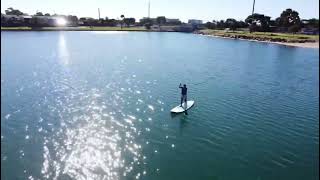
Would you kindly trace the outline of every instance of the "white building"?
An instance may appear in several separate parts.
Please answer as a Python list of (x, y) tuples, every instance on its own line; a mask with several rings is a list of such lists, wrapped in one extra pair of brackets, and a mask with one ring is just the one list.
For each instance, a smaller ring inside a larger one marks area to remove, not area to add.
[(171, 19), (167, 18), (166, 21), (166, 23), (171, 24), (181, 23), (182, 22), (178, 19)]
[(156, 18), (152, 18), (144, 17), (138, 21), (140, 22), (144, 22), (148, 20), (148, 19), (154, 24), (158, 23), (157, 22)]
[(188, 24), (196, 25), (203, 24), (202, 20), (190, 19), (188, 20)]

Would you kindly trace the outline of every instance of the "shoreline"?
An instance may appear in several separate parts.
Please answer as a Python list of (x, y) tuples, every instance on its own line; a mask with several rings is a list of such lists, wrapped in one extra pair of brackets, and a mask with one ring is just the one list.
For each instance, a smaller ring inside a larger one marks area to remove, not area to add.
[(17, 31), (15, 32), (24, 31), (32, 31), (36, 32), (43, 31), (119, 31), (138, 32), (184, 32), (182, 31), (178, 31), (173, 29), (172, 26), (164, 26), (160, 29), (147, 29), (143, 26), (127, 27), (119, 28), (121, 27), (105, 26), (95, 26), (91, 27), (87, 26), (82, 26), (78, 27), (38, 27), (34, 28), (28, 27), (1, 27), (1, 31)]
[(147, 30), (143, 29), (139, 29), (131, 28), (133, 29), (127, 28), (122, 29), (114, 28), (95, 28), (83, 27), (85, 28), (72, 27), (56, 28), (47, 27), (43, 28), (11, 28), (13, 29), (7, 28), (2, 28), (1, 31), (135, 31), (146, 32), (150, 32)]
[[(287, 46), (293, 47), (306, 48), (319, 49), (319, 41), (313, 42), (295, 43), (287, 42), (283, 42), (267, 41), (251, 39), (238, 38), (228, 37), (216, 35), (204, 34), (199, 34), (201, 35), (210, 37), (223, 38), (237, 40), (242, 40), (255, 42), (266, 43), (282, 45)], [(200, 33), (196, 33), (194, 34), (198, 34)]]
[[(55, 27), (33, 28), (28, 27), (14, 28), (1, 28), (1, 31), (39, 31), (92, 31), (116, 31), (137, 32), (180, 32), (178, 31), (168, 31), (162, 30), (163, 31), (156, 30), (158, 31), (151, 29), (149, 30), (142, 27), (128, 27), (130, 28), (124, 27), (125, 28), (121, 29), (118, 27), (89, 27), (85, 26), (83, 27)], [(247, 36), (238, 36), (222, 34), (220, 35), (216, 34), (212, 34), (196, 31), (191, 33), (210, 37), (223, 38), (231, 39), (236, 40), (243, 40), (257, 42), (264, 43), (268, 43), (281, 45), (293, 47), (306, 48), (319, 49), (319, 40), (313, 40), (314, 42), (310, 41), (300, 42), (288, 42), (280, 41), (266, 40), (267, 38), (262, 39), (249, 37)], [(184, 33), (186, 32), (181, 32)]]

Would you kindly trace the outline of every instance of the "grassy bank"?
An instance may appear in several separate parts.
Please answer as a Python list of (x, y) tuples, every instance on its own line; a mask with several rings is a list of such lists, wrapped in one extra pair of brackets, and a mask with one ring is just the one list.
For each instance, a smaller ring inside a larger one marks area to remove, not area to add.
[(42, 27), (38, 28), (24, 27), (1, 27), (1, 31), (149, 31), (144, 27), (122, 27), (124, 28), (118, 27), (93, 27), (85, 26), (81, 26), (79, 27)]
[(224, 37), (239, 39), (246, 39), (250, 40), (267, 41), (276, 42), (295, 43), (318, 42), (319, 42), (319, 35), (306, 35), (298, 34), (280, 33), (260, 32), (255, 32), (251, 33), (247, 31), (232, 31), (216, 30), (204, 29), (206, 30), (201, 30), (196, 33), (207, 35), (210, 35)]
[(1, 31), (4, 30), (12, 31), (17, 30), (21, 30), (22, 31), (27, 30), (31, 30), (31, 27), (1, 27)]

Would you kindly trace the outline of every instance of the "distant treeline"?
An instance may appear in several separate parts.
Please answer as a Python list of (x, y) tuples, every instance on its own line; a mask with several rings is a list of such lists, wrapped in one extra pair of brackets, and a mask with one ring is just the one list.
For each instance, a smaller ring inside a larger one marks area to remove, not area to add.
[(286, 9), (281, 13), (279, 17), (274, 20), (271, 20), (271, 17), (261, 14), (256, 13), (248, 16), (244, 21), (238, 21), (234, 19), (230, 18), (226, 20), (208, 22), (204, 25), (210, 29), (223, 29), (228, 28), (231, 30), (235, 30), (241, 28), (248, 28), (252, 31), (258, 31), (263, 32), (276, 31), (293, 32), (297, 32), (301, 30), (301, 28), (307, 28), (314, 29), (319, 31), (319, 19), (314, 18), (306, 20), (301, 20), (298, 12), (291, 9)]
[(17, 9), (9, 8), (5, 10), (5, 14), (1, 13), (1, 26), (8, 27), (25, 26), (36, 27), (53, 26), (57, 26), (57, 20), (62, 18), (66, 20), (67, 26), (77, 26), (81, 25), (86, 26), (115, 26), (119, 24), (128, 26), (137, 24), (135, 18), (125, 18), (124, 15), (121, 15), (121, 20), (111, 19), (107, 17), (104, 18), (96, 19), (89, 17), (83, 17), (79, 18), (73, 15), (61, 15), (55, 14), (51, 15), (47, 13), (38, 12), (33, 15), (29, 15)]

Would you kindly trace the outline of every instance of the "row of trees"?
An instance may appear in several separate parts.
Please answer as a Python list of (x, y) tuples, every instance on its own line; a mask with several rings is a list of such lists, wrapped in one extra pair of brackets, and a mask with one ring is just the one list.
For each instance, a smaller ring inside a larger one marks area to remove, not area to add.
[(205, 24), (207, 28), (212, 29), (221, 29), (230, 28), (231, 30), (235, 30), (239, 28), (249, 28), (251, 32), (254, 31), (258, 31), (265, 32), (272, 31), (276, 29), (281, 31), (298, 32), (302, 28), (315, 28), (319, 29), (319, 19), (311, 19), (302, 21), (299, 16), (298, 12), (291, 9), (286, 9), (281, 13), (279, 17), (274, 20), (271, 20), (271, 17), (261, 14), (256, 13), (248, 16), (244, 22), (235, 20), (230, 18), (225, 21), (218, 21), (208, 22)]
[(105, 19), (101, 18), (102, 19), (85, 18), (81, 18), (78, 20), (84, 23), (79, 25), (90, 26), (115, 26), (119, 24), (120, 24), (122, 28), (122, 26), (125, 25), (128, 27), (131, 25), (135, 25), (136, 21), (135, 18), (122, 18), (122, 20), (110, 19), (107, 16)]
[(134, 25), (136, 22), (135, 18), (125, 18), (125, 17), (123, 14), (120, 16), (122, 20), (120, 23), (121, 25), (121, 29), (123, 26), (124, 23), (128, 28), (130, 25)]
[(208, 22), (205, 24), (206, 27), (210, 29), (221, 29), (230, 28), (231, 30), (235, 30), (239, 28), (247, 28), (249, 25), (243, 21), (238, 21), (234, 19), (230, 18), (226, 19), (226, 21), (222, 20), (218, 21)]
[(66, 16), (60, 15), (50, 16), (53, 18), (43, 18), (40, 16), (22, 17), (24, 18), (18, 17), (14, 17), (4, 18), (6, 17), (2, 15), (1, 18), (1, 26), (10, 27), (24, 26), (35, 27), (52, 26), (56, 26), (57, 24), (56, 22), (57, 18), (61, 18), (65, 19), (68, 26), (77, 26), (79, 21), (77, 17), (78, 16), (71, 16), (73, 15)]
[(9, 8), (6, 10), (5, 9), (5, 14), (8, 15), (17, 15), (18, 16), (22, 15), (26, 15), (28, 14), (24, 13), (17, 9), (14, 9), (11, 7)]
[[(137, 23), (135, 18), (126, 18), (123, 14), (120, 16), (121, 20), (111, 19), (107, 18), (109, 17), (99, 19), (89, 18), (85, 18), (83, 17), (78, 19), (78, 18), (79, 17), (70, 15), (68, 16), (63, 16), (55, 14), (51, 15), (48, 13), (36, 12), (33, 16), (32, 14), (32, 19), (28, 22), (22, 22), (15, 18), (7, 19), (5, 19), (2, 15), (2, 25), (7, 26), (50, 26), (50, 23), (40, 23), (42, 22), (41, 17), (42, 19), (42, 16), (50, 17), (55, 17), (59, 16), (64, 18), (68, 21), (68, 25), (76, 25), (80, 23), (81, 21), (80, 25), (89, 26), (115, 26), (119, 24), (121, 25), (121, 29), (124, 26), (130, 27), (128, 26), (132, 25), (139, 25), (146, 26), (149, 30), (152, 25), (156, 24), (160, 27), (159, 28), (163, 25), (179, 25), (182, 23), (179, 21), (169, 22), (165, 16), (160, 16), (155, 19), (142, 19), (141, 22)], [(6, 15), (14, 15), (16, 16), (29, 15), (17, 9), (13, 9), (11, 7), (4, 11)]]
[[(121, 24), (121, 28), (124, 24), (125, 25), (127, 26), (134, 25), (136, 22), (135, 18), (125, 18), (124, 15), (121, 15), (121, 20), (111, 19), (110, 20), (107, 16), (105, 19), (84, 18), (84, 17), (78, 19), (78, 17), (77, 16), (69, 15), (67, 16), (55, 14), (51, 15), (48, 13), (37, 12), (33, 15), (32, 15), (31, 19), (25, 18), (26, 19), (12, 17), (8, 19), (4, 18), (4, 14), (1, 14), (1, 25), (4, 26), (51, 26), (55, 24), (51, 22), (50, 16), (51, 17), (61, 17), (67, 20), (67, 25), (74, 25), (74, 26), (78, 25), (80, 21), (81, 21), (80, 25), (89, 26), (115, 26), (119, 24)], [(5, 15), (23, 16), (27, 16), (29, 14), (24, 13), (17, 9), (16, 9), (11, 8), (11, 7), (6, 10), (5, 11)], [(44, 21), (42, 17), (46, 17), (50, 20)]]
[(152, 25), (157, 24), (159, 28), (160, 29), (162, 25), (181, 25), (182, 23), (181, 21), (177, 20), (172, 21), (168, 21), (166, 17), (164, 16), (158, 16), (158, 17), (154, 19), (148, 18), (147, 18), (140, 20), (139, 25), (143, 25), (148, 29), (150, 29)]

